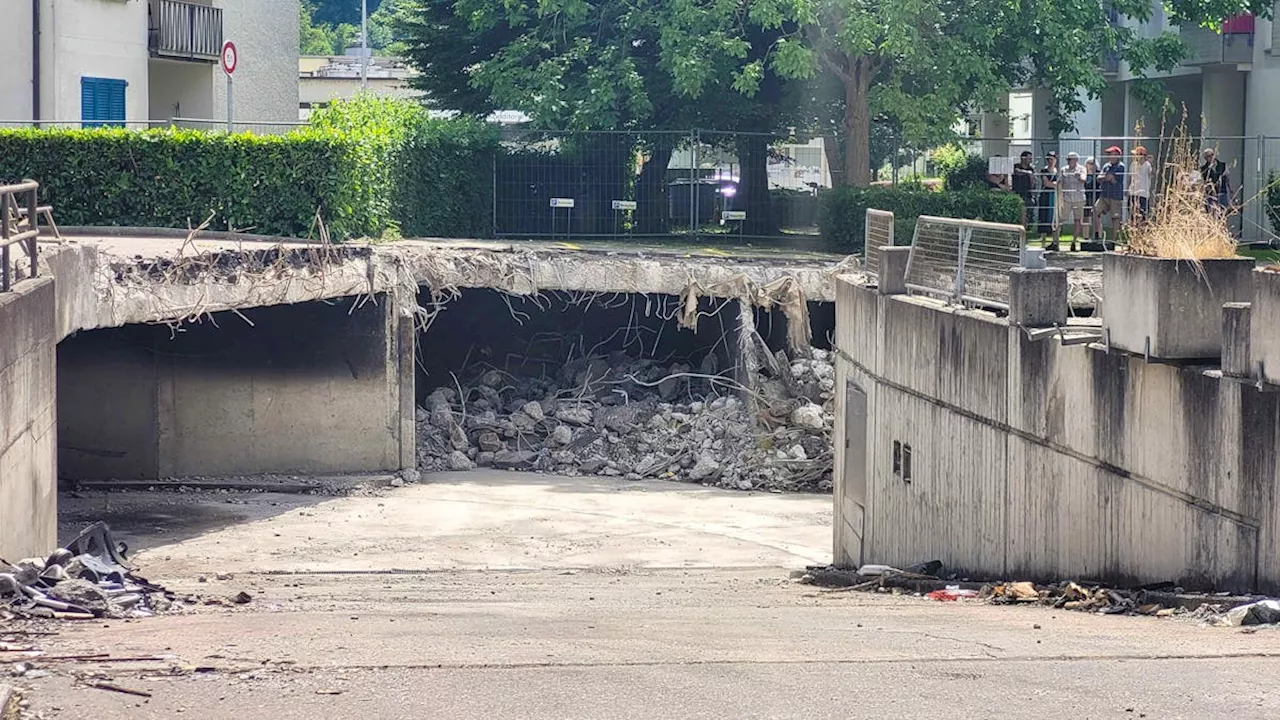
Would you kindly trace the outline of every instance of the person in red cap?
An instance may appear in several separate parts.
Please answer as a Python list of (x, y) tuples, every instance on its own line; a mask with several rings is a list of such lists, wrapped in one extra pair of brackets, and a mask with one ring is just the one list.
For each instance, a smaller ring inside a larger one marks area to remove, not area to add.
[[(1099, 198), (1094, 209), (1094, 233), (1103, 239), (1105, 249), (1107, 236), (1111, 235), (1111, 240), (1114, 245), (1122, 214), (1125, 195), (1125, 175), (1126, 169), (1121, 159), (1122, 150), (1117, 146), (1110, 146), (1104, 151), (1105, 163), (1098, 178), (1099, 190)], [(1104, 234), (1102, 230), (1102, 219), (1104, 215), (1110, 217), (1109, 230)]]

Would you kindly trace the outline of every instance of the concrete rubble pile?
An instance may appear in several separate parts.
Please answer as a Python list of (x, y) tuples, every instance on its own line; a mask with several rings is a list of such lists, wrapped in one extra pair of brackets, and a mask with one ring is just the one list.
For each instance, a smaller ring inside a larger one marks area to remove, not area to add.
[(829, 352), (814, 348), (808, 358), (789, 359), (782, 351), (765, 359), (749, 390), (713, 368), (635, 359), (621, 352), (567, 363), (554, 376), (526, 377), (491, 368), (431, 393), (418, 411), (418, 465), (424, 471), (468, 470), (478, 466), (571, 475), (602, 475), (634, 480), (648, 478), (677, 480), (746, 490), (825, 491), (831, 490), (834, 371)]
[(16, 617), (85, 620), (96, 618), (140, 618), (171, 609), (175, 604), (175, 598), (164, 589), (134, 574), (124, 558), (122, 546), (116, 545), (107, 526), (100, 522), (86, 528), (72, 543), (55, 551), (47, 558), (28, 558), (13, 564), (0, 560), (0, 618)]

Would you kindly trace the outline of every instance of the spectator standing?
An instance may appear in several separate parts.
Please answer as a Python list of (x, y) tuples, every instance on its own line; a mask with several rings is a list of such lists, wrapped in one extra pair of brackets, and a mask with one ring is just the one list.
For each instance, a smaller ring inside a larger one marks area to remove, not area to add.
[(1099, 170), (1096, 160), (1092, 155), (1085, 160), (1086, 173), (1085, 190), (1086, 195), (1085, 218), (1090, 242), (1095, 239), (1092, 229), (1093, 208), (1099, 198), (1098, 179)]
[(1040, 189), (1037, 205), (1042, 245), (1048, 247), (1048, 237), (1056, 226), (1057, 220), (1057, 212), (1056, 193), (1058, 174), (1057, 155), (1055, 151), (1050, 151), (1046, 157), (1046, 162), (1039, 172)]
[(1085, 194), (1085, 182), (1088, 170), (1079, 161), (1079, 155), (1075, 152), (1069, 152), (1067, 156), (1067, 164), (1059, 171), (1058, 180), (1059, 206), (1061, 210), (1058, 226), (1055, 230), (1055, 240), (1053, 249), (1058, 249), (1061, 222), (1066, 218), (1070, 218), (1073, 224), (1071, 251), (1078, 251), (1078, 243), (1083, 237)]
[(1129, 179), (1128, 192), (1130, 200), (1130, 213), (1131, 221), (1139, 225), (1144, 224), (1149, 216), (1149, 206), (1152, 189), (1153, 175), (1153, 169), (1146, 149), (1142, 146), (1138, 146), (1132, 149), (1134, 160), (1134, 166), (1131, 170)]
[(1212, 148), (1207, 148), (1203, 152), (1205, 162), (1200, 167), (1200, 180), (1203, 184), (1206, 197), (1206, 207), (1212, 210), (1216, 208), (1218, 212), (1224, 212), (1229, 205), (1229, 177), (1225, 163), (1217, 158), (1216, 151)]
[(1029, 221), (1034, 221), (1036, 198), (1035, 188), (1036, 182), (1036, 174), (1031, 151), (1025, 151), (1020, 154), (1019, 162), (1014, 165), (1011, 183), (1013, 191), (1024, 201), (1022, 224), (1026, 227)]
[[(1107, 162), (1103, 165), (1099, 178), (1099, 198), (1096, 204), (1093, 221), (1095, 234), (1102, 239), (1105, 249), (1107, 236), (1111, 235), (1111, 240), (1114, 245), (1122, 214), (1125, 194), (1125, 178), (1126, 168), (1120, 158), (1122, 151), (1118, 146), (1111, 146), (1105, 150), (1104, 158)], [(1101, 225), (1104, 216), (1108, 216), (1110, 220), (1108, 231), (1104, 233)]]

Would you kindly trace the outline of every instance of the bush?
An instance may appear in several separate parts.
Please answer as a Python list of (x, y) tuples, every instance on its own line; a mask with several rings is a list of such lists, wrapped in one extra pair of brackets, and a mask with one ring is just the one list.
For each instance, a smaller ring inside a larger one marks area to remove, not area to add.
[(1019, 224), (1024, 203), (1015, 194), (986, 190), (934, 191), (885, 187), (840, 187), (821, 194), (819, 226), (824, 241), (834, 249), (846, 252), (859, 252), (863, 247), (866, 209), (871, 208), (890, 211), (895, 215), (895, 244), (908, 245), (913, 235), (915, 220), (919, 215), (928, 215)]
[(946, 145), (932, 151), (932, 159), (948, 190), (955, 191), (974, 188), (987, 189), (986, 179), (988, 168), (988, 162), (980, 156), (968, 153), (959, 145)]
[(423, 107), (412, 101), (361, 95), (352, 99), (332, 103), (312, 116), (311, 126), (317, 130), (336, 133), (357, 141), (361, 164), (368, 170), (357, 190), (361, 200), (358, 212), (360, 223), (378, 228), (394, 228), (405, 236), (488, 237), (492, 231), (492, 170), (495, 154), (500, 147), (498, 129), (484, 122), (468, 118), (446, 119), (430, 118)]
[(8, 181), (29, 177), (41, 182), (42, 202), (54, 204), (57, 220), (64, 225), (100, 225), (186, 228), (197, 226), (212, 214), (211, 228), (300, 237), (310, 235), (315, 215), (319, 209), (335, 237), (364, 234), (371, 230), (370, 220), (358, 211), (360, 181), (363, 171), (355, 143), (334, 134), (299, 132), (281, 136), (232, 135), (173, 129), (142, 131), (103, 128), (95, 129), (0, 129), (0, 179)]
[(41, 182), (42, 202), (51, 203), (61, 224), (188, 228), (197, 226), (212, 214), (211, 228), (292, 237), (319, 237), (313, 223), (318, 210), (334, 240), (402, 234), (456, 237), (485, 237), (492, 231), (491, 170), (499, 144), (496, 129), (470, 119), (436, 120), (414, 102), (365, 97), (333, 104), (316, 114), (310, 126), (284, 135), (266, 136), (172, 129), (137, 131), (116, 129), (0, 129), (0, 180), (14, 181), (28, 176)]

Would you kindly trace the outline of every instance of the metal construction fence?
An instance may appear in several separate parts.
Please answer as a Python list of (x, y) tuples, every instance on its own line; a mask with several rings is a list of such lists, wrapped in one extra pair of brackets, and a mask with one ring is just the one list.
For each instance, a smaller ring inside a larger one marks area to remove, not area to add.
[(1019, 226), (921, 215), (917, 221), (906, 270), (906, 283), (908, 290), (942, 298), (952, 302), (1007, 309), (1010, 295), (1008, 274), (1011, 267), (1018, 265), (1026, 245), (1025, 230)]
[(864, 245), (864, 263), (866, 271), (873, 276), (878, 275), (880, 264), (880, 247), (894, 245), (894, 216), (892, 212), (868, 208), (865, 214)]
[[(1130, 172), (1135, 166), (1133, 150), (1140, 146), (1146, 149), (1153, 165), (1153, 195), (1159, 191), (1167, 172), (1175, 137), (1166, 136), (1116, 136), (1065, 138), (1018, 137), (1003, 139), (961, 139), (961, 145), (971, 154), (980, 156), (985, 160), (1003, 160), (1008, 165), (1015, 163), (1022, 152), (1031, 151), (1035, 175), (1029, 196), (1026, 224), (1031, 231), (1047, 234), (1060, 227), (1065, 233), (1071, 230), (1071, 219), (1062, 216), (1061, 199), (1044, 182), (1056, 172), (1049, 165), (1050, 153), (1056, 155), (1057, 173), (1066, 165), (1069, 153), (1077, 153), (1079, 165), (1088, 167), (1084, 223), (1087, 228), (1095, 222), (1093, 208), (1105, 189), (1099, 180), (1103, 166), (1108, 162), (1107, 148), (1120, 148), (1119, 159)], [(1211, 148), (1226, 166), (1229, 190), (1223, 199), (1233, 210), (1230, 222), (1237, 235), (1248, 242), (1280, 241), (1280, 215), (1271, 209), (1271, 193), (1280, 209), (1280, 192), (1269, 193), (1280, 176), (1280, 136), (1195, 135), (1190, 138), (1191, 147), (1203, 163), (1202, 151)], [(896, 166), (893, 173), (879, 173), (891, 184), (912, 184), (930, 181), (940, 175), (929, 151), (902, 151), (899, 157), (890, 159), (889, 163)], [(1132, 220), (1133, 205), (1124, 201), (1121, 221)], [(1100, 230), (1109, 229), (1105, 218), (1099, 218)]]
[(614, 237), (745, 240), (770, 238), (800, 241), (818, 236), (819, 191), (831, 186), (831, 174), (823, 141), (765, 134), (698, 130), (686, 131), (551, 132), (504, 127), (503, 152), (495, 159), (493, 177), (493, 225), (496, 236), (558, 239)]

